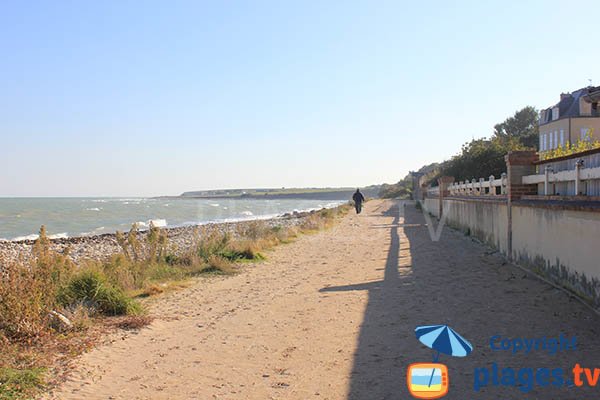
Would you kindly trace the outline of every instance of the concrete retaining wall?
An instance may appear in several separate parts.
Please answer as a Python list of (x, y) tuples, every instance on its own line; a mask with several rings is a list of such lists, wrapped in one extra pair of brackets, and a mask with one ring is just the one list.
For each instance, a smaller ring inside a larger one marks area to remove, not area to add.
[(591, 300), (596, 306), (600, 306), (600, 265), (598, 254), (600, 247), (600, 213), (596, 212), (568, 210), (562, 210), (539, 207), (512, 205), (513, 219), (512, 225), (513, 239), (513, 259), (521, 264), (531, 267), (554, 281)]
[[(517, 202), (512, 204), (512, 259), (587, 299), (595, 306), (600, 308), (600, 259), (597, 255), (600, 248), (600, 212), (545, 207), (543, 201), (538, 205), (524, 205)], [(444, 198), (443, 205), (446, 216), (446, 224), (469, 234), (500, 250), (505, 256), (508, 250), (509, 230), (507, 202), (478, 199)], [(428, 198), (423, 201), (424, 208), (439, 219), (439, 198)]]

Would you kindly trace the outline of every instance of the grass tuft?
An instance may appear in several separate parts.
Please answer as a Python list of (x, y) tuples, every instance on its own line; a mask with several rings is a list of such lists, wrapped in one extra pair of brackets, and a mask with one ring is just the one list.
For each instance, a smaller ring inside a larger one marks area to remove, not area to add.
[(153, 320), (153, 318), (149, 316), (145, 315), (131, 315), (123, 318), (118, 321), (115, 325), (117, 328), (125, 330), (138, 330), (144, 327), (149, 325)]
[(114, 315), (137, 314), (141, 311), (139, 304), (126, 296), (122, 289), (111, 284), (102, 272), (93, 270), (83, 270), (75, 275), (68, 283), (65, 287), (60, 290), (57, 297), (58, 301), (64, 308), (78, 304), (83, 304), (105, 315)]
[[(239, 224), (233, 233), (221, 232), (217, 229), (200, 228), (194, 244), (183, 251), (176, 251), (170, 247), (166, 231), (153, 226), (143, 235), (135, 224), (127, 234), (118, 232), (115, 237), (122, 251), (105, 261), (86, 260), (76, 267), (66, 250), (62, 255), (52, 251), (44, 225), (40, 230), (40, 234), (33, 247), (32, 261), (0, 262), (3, 269), (0, 279), (0, 399), (20, 400), (33, 397), (32, 393), (43, 387), (45, 371), (54, 367), (58, 353), (74, 355), (91, 345), (87, 330), (102, 317), (110, 316), (112, 324), (122, 329), (138, 329), (149, 324), (151, 319), (135, 298), (152, 296), (186, 286), (187, 279), (202, 274), (224, 275), (236, 273), (236, 263), (265, 260), (264, 253), (280, 243), (289, 243), (301, 233), (311, 232), (331, 226), (334, 220), (348, 211), (348, 205), (333, 209), (325, 209), (309, 213), (298, 226), (273, 226), (264, 221), (255, 221)], [(56, 324), (57, 312), (67, 318), (71, 324)]]
[(0, 370), (0, 399), (13, 400), (31, 399), (30, 395), (44, 386), (44, 376), (46, 372), (46, 368), (34, 368), (18, 369), (7, 367), (2, 367)]

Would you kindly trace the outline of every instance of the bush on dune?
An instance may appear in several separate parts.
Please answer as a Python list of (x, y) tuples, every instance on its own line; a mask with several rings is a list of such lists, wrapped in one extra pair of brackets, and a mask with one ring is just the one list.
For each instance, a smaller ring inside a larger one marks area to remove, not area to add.
[(66, 250), (62, 255), (52, 251), (50, 241), (43, 226), (33, 248), (33, 256), (30, 261), (1, 262), (0, 287), (0, 348), (4, 357), (0, 366), (0, 398), (26, 399), (31, 390), (38, 390), (43, 382), (43, 368), (53, 364), (50, 360), (24, 361), (19, 355), (22, 349), (52, 353), (52, 349), (45, 348), (47, 343), (57, 343), (58, 332), (63, 340), (70, 334), (55, 325), (57, 315), (66, 316), (71, 322), (69, 330), (80, 331), (89, 327), (93, 321), (90, 316), (121, 316), (110, 320), (115, 326), (125, 329), (138, 329), (151, 321), (134, 297), (161, 293), (170, 285), (181, 286), (186, 278), (205, 273), (214, 274), (230, 274), (236, 272), (235, 263), (258, 261), (265, 258), (264, 252), (281, 243), (287, 243), (300, 233), (328, 227), (336, 217), (349, 211), (347, 205), (331, 210), (319, 210), (305, 217), (300, 224), (291, 226), (280, 225), (274, 226), (264, 221), (256, 221), (237, 225), (232, 232), (222, 232), (217, 229), (200, 228), (192, 246), (182, 251), (170, 247), (166, 231), (151, 226), (147, 233), (142, 234), (134, 224), (128, 233), (117, 232), (115, 237), (122, 251), (103, 261), (86, 260), (75, 266)]
[(88, 311), (106, 315), (138, 314), (142, 307), (127, 294), (132, 292), (147, 289), (149, 294), (162, 292), (150, 289), (158, 287), (157, 283), (173, 280), (180, 280), (206, 272), (228, 274), (235, 271), (234, 263), (244, 261), (258, 261), (265, 258), (263, 252), (279, 244), (289, 242), (301, 231), (312, 231), (328, 227), (336, 217), (348, 212), (348, 205), (333, 209), (325, 209), (309, 213), (298, 227), (272, 226), (264, 221), (254, 221), (238, 225), (234, 231), (230, 233), (204, 227), (199, 229), (194, 244), (187, 250), (177, 253), (170, 247), (166, 231), (153, 226), (145, 235), (141, 235), (136, 224), (126, 233), (117, 232), (116, 238), (122, 252), (114, 255), (107, 261), (84, 261), (77, 269), (69, 257), (68, 251), (59, 254), (51, 250), (45, 227), (41, 228), (39, 237), (33, 248), (33, 261), (8, 263), (4, 267), (0, 289), (0, 333), (9, 338), (29, 338), (39, 336), (48, 331), (50, 310), (68, 314), (75, 308), (84, 306)]
[(133, 279), (129, 270), (122, 263), (120, 269), (111, 264), (113, 274), (116, 278), (112, 281), (93, 263), (84, 265), (77, 269), (67, 253), (59, 254), (51, 250), (45, 227), (41, 227), (39, 236), (33, 247), (33, 258), (29, 261), (18, 261), (3, 265), (0, 288), (0, 332), (8, 338), (16, 340), (31, 340), (43, 336), (51, 331), (51, 311), (57, 311), (63, 314), (72, 314), (72, 310), (84, 304), (89, 312), (95, 311), (101, 314), (112, 315), (139, 312), (140, 307), (125, 296), (121, 283), (129, 282)]
[(3, 266), (0, 288), (0, 331), (9, 338), (22, 339), (29, 339), (42, 335), (46, 330), (48, 323), (48, 312), (56, 307), (56, 295), (59, 287), (67, 281), (73, 272), (74, 266), (66, 254), (60, 255), (50, 251), (45, 226), (41, 226), (39, 238), (33, 248), (34, 259), (29, 262), (13, 262)]
[(139, 305), (126, 296), (122, 289), (110, 283), (104, 274), (100, 271), (88, 270), (83, 270), (75, 275), (64, 288), (61, 288), (57, 296), (58, 301), (62, 306), (67, 307), (80, 303), (105, 315), (113, 315), (136, 314), (140, 312)]

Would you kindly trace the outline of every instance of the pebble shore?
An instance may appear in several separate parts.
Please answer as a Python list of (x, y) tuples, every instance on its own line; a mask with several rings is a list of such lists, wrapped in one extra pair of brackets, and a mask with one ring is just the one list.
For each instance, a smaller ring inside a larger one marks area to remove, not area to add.
[[(204, 232), (220, 231), (233, 234), (246, 225), (252, 224), (258, 221), (270, 227), (280, 226), (285, 227), (291, 227), (301, 224), (306, 216), (312, 212), (294, 212), (270, 219), (207, 224), (169, 228), (161, 228), (166, 231), (169, 239), (169, 244), (174, 250), (175, 254), (182, 252), (192, 246), (200, 228)], [(116, 239), (116, 234), (110, 234), (53, 239), (50, 240), (52, 250), (58, 253), (62, 253), (68, 249), (69, 256), (76, 264), (83, 260), (93, 260), (102, 261), (121, 251)], [(31, 257), (34, 240), (24, 240), (22, 241), (0, 241), (0, 270), (3, 265), (19, 260), (27, 262)], [(142, 242), (149, 231), (140, 231), (137, 238)]]

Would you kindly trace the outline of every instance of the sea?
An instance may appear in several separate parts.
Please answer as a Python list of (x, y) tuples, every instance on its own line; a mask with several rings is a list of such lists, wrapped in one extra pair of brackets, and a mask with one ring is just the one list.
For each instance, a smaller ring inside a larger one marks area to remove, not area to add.
[(45, 225), (50, 238), (63, 238), (81, 236), (88, 236), (129, 230), (135, 222), (140, 229), (146, 229), (152, 224), (159, 227), (177, 227), (219, 222), (230, 222), (257, 219), (268, 219), (287, 213), (334, 207), (347, 201), (347, 199), (331, 200), (299, 199), (211, 199), (189, 198), (123, 198), (99, 197), (97, 198), (0, 198), (0, 240), (16, 241), (37, 238), (40, 227)]

